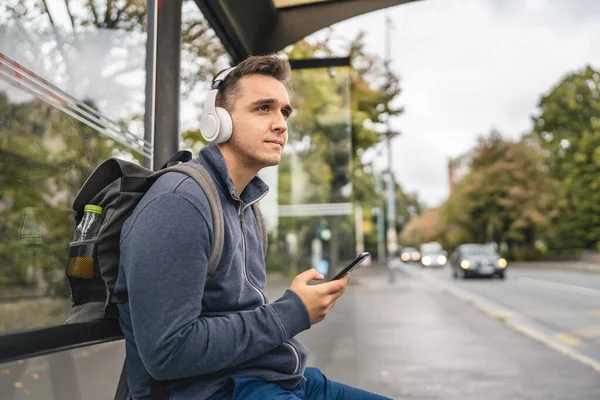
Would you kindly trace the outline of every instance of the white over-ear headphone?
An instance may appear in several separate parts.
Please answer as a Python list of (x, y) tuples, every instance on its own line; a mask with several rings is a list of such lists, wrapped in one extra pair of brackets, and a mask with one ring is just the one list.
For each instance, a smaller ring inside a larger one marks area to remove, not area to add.
[(216, 106), (216, 99), (220, 85), (235, 67), (222, 71), (214, 80), (205, 100), (200, 122), (200, 131), (205, 140), (209, 142), (222, 143), (230, 139), (233, 129), (231, 117), (226, 109)]

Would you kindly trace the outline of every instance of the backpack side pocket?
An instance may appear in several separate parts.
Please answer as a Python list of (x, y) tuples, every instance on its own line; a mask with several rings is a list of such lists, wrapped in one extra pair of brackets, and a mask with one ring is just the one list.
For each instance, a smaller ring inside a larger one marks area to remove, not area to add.
[[(103, 312), (107, 294), (105, 284), (99, 271), (97, 257), (97, 239), (71, 242), (70, 244), (69, 257), (66, 269), (66, 274), (68, 279), (71, 292), (72, 311), (68, 323), (73, 323), (73, 314), (79, 314), (84, 309), (96, 308), (100, 307)], [(93, 318), (92, 313), (86, 312), (87, 317), (76, 322), (85, 322)]]

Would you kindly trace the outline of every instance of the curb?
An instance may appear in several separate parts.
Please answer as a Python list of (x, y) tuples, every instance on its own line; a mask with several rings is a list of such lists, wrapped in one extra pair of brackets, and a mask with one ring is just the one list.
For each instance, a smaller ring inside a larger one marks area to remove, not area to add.
[(512, 329), (551, 348), (556, 351), (594, 369), (596, 372), (600, 373), (600, 361), (597, 361), (529, 326), (525, 323), (514, 321), (519, 318), (514, 312), (510, 311), (490, 300), (484, 299), (477, 295), (472, 294), (441, 281), (428, 274), (422, 275), (443, 290), (468, 303), (474, 306), (488, 315), (504, 323)]

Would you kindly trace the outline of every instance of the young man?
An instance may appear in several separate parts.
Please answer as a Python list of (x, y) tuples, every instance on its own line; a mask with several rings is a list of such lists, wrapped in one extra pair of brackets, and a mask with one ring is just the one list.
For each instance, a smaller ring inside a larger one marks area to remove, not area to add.
[(174, 172), (165, 174), (153, 185), (124, 225), (121, 236), (121, 267), (115, 292), (128, 292), (129, 304), (119, 305), (121, 327), (126, 337), (128, 383), (134, 399), (148, 399), (155, 396), (158, 388), (174, 399), (256, 399), (338, 398), (383, 399), (378, 396), (328, 380), (316, 369), (305, 369), (307, 350), (295, 336), (323, 319), (346, 288), (350, 277), (318, 285), (307, 285), (310, 281), (324, 278), (313, 269), (298, 275), (280, 299), (268, 304), (265, 293), (266, 268), (257, 222), (250, 206), (265, 195), (268, 188), (256, 175), (262, 168), (279, 164), (287, 139), (287, 120), (292, 110), (284, 83), (289, 79), (290, 69), (288, 62), (273, 56), (249, 57), (231, 71), (219, 85), (216, 105), (225, 109), (231, 117), (233, 129), (230, 140), (207, 146), (193, 162), (201, 163), (209, 171), (220, 194), (225, 227), (224, 247), (218, 269), (214, 275), (207, 276), (207, 266), (212, 244), (213, 225), (210, 207), (203, 191), (190, 177)]

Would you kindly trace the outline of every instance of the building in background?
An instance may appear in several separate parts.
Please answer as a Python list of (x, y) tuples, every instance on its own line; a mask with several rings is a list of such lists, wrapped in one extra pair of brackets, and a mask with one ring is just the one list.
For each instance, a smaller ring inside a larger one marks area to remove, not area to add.
[(448, 160), (449, 189), (449, 195), (452, 195), (455, 189), (455, 187), (467, 174), (470, 170), (471, 165), (473, 160), (473, 153), (474, 152), (470, 151), (456, 158)]

